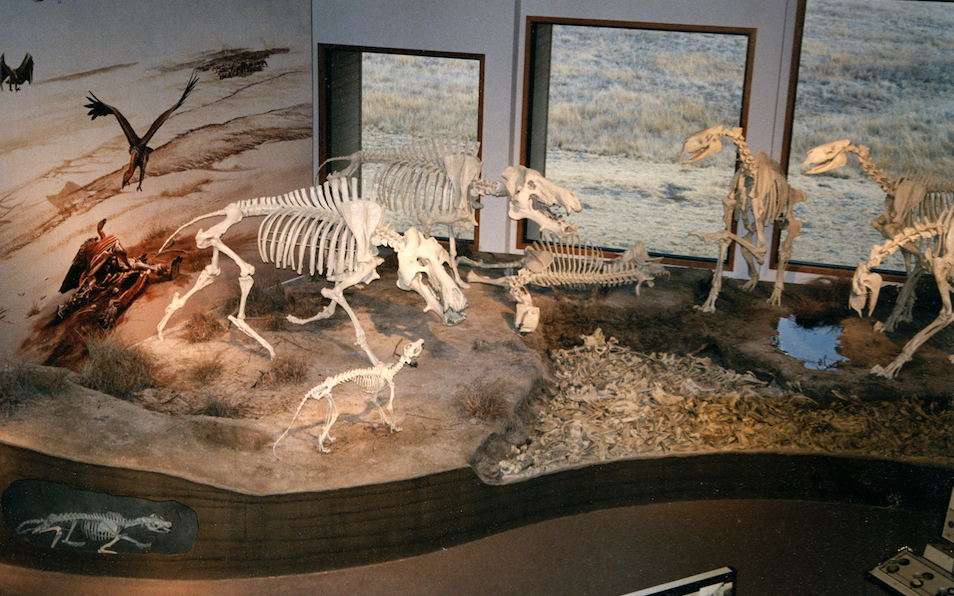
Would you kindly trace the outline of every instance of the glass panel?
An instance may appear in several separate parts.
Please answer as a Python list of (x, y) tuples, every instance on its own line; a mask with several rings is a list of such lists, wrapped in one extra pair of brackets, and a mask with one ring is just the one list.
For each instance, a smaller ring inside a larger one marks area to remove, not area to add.
[[(808, 176), (801, 173), (807, 150), (820, 144), (843, 139), (870, 147), (872, 162), (893, 180), (913, 168), (948, 175), (954, 172), (954, 78), (950, 77), (954, 61), (954, 6), (948, 3), (903, 0), (807, 0), (793, 127), (789, 169), (790, 183), (806, 192), (807, 200), (796, 208), (796, 216), (805, 222), (800, 237), (795, 241), (794, 260), (852, 267), (867, 259), (872, 245), (883, 243), (883, 238), (869, 223), (883, 211), (885, 192), (861, 169), (856, 155), (848, 155), (848, 164), (824, 174)], [(883, 266), (890, 270), (904, 270), (900, 255), (896, 253)]]
[[(362, 58), (363, 81), (362, 86), (362, 150), (394, 148), (443, 136), (464, 138), (474, 147), (478, 138), (478, 112), (480, 85), (480, 61), (472, 59), (364, 52)], [(389, 217), (395, 229), (402, 232), (418, 223), (393, 212)], [(372, 181), (378, 164), (368, 164), (362, 167), (362, 180)], [(457, 228), (454, 235), (460, 239), (474, 239), (473, 230)], [(446, 234), (446, 227), (433, 231), (442, 235)]]
[(702, 162), (683, 166), (678, 158), (683, 140), (691, 134), (719, 123), (731, 127), (740, 126), (749, 36), (745, 35), (570, 25), (553, 25), (545, 174), (548, 179), (577, 193), (584, 209), (568, 219), (580, 223), (579, 236), (606, 248), (623, 249), (641, 240), (652, 253), (714, 258), (718, 250), (687, 234), (693, 230), (708, 232), (724, 228), (722, 202), (734, 173), (734, 145)]

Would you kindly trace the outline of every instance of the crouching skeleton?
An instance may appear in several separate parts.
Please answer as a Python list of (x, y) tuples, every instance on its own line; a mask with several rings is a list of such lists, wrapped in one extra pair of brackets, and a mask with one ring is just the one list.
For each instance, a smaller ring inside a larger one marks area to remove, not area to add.
[(479, 144), (465, 139), (441, 137), (390, 149), (360, 151), (347, 156), (330, 158), (319, 167), (319, 172), (328, 162), (346, 160), (350, 163), (342, 170), (334, 173), (331, 177), (350, 176), (364, 163), (376, 163), (382, 165), (374, 175), (373, 183), (378, 199), (392, 212), (409, 216), (419, 221), (425, 236), (430, 236), (434, 225), (448, 225), (452, 269), (456, 282), (462, 283), (456, 265), (457, 254), (454, 228), (472, 229), (477, 225), (476, 211), (483, 206), (477, 200), (482, 195), (508, 197), (508, 216), (514, 220), (528, 219), (538, 224), (542, 230), (562, 236), (574, 233), (579, 225), (563, 221), (564, 215), (581, 211), (582, 206), (575, 194), (549, 181), (537, 171), (523, 166), (510, 166), (502, 172), (503, 183), (481, 178), (482, 161), (478, 158)]
[(141, 550), (149, 548), (152, 544), (141, 542), (127, 535), (125, 531), (132, 528), (141, 527), (148, 531), (156, 533), (169, 533), (172, 527), (172, 523), (155, 514), (129, 519), (117, 513), (84, 513), (75, 512), (71, 513), (51, 514), (44, 518), (26, 520), (17, 527), (17, 534), (42, 534), (48, 532), (55, 532), (50, 548), (54, 548), (62, 538), (62, 544), (74, 547), (84, 546), (87, 542), (72, 540), (72, 534), (78, 528), (81, 534), (90, 540), (105, 543), (98, 548), (98, 553), (117, 554), (109, 548), (122, 540), (131, 543)]
[[(911, 170), (897, 178), (891, 178), (871, 160), (869, 147), (862, 145), (855, 146), (847, 138), (817, 146), (808, 152), (803, 168), (812, 167), (804, 172), (811, 175), (827, 172), (844, 166), (847, 162), (847, 153), (856, 154), (862, 168), (878, 185), (885, 193), (883, 212), (870, 223), (886, 240), (890, 240), (910, 228), (922, 224), (929, 225), (954, 204), (954, 179), (929, 172)], [(883, 323), (883, 330), (891, 333), (899, 322), (912, 322), (916, 288), (922, 276), (932, 271), (917, 243), (908, 243), (901, 246), (907, 275), (893, 310)]]
[[(874, 312), (883, 278), (872, 270), (881, 264), (883, 260), (895, 252), (910, 246), (915, 246), (923, 261), (923, 267), (933, 274), (940, 296), (942, 307), (938, 317), (908, 341), (897, 358), (886, 367), (874, 366), (870, 373), (892, 379), (904, 364), (912, 358), (917, 349), (934, 335), (954, 321), (951, 298), (952, 286), (954, 282), (954, 206), (937, 215), (933, 221), (923, 221), (901, 231), (884, 244), (873, 247), (868, 261), (859, 265), (854, 273), (849, 306), (860, 315), (867, 303), (869, 317)], [(875, 330), (884, 330), (883, 324), (875, 324)]]
[(385, 246), (395, 250), (399, 265), (397, 286), (403, 290), (414, 290), (426, 301), (424, 312), (435, 310), (445, 325), (455, 325), (464, 319), (467, 302), (460, 288), (445, 268), (450, 264), (448, 252), (433, 238), (426, 238), (413, 227), (402, 235), (383, 225), (384, 209), (377, 202), (359, 199), (357, 178), (332, 178), (322, 186), (294, 191), (281, 196), (260, 198), (233, 203), (221, 210), (196, 218), (179, 228), (161, 248), (160, 253), (178, 233), (196, 222), (209, 217), (220, 216), (225, 219), (207, 230), (200, 230), (195, 237), (198, 248), (213, 248), (212, 261), (201, 273), (192, 289), (183, 296), (175, 295), (158, 326), (159, 338), (170, 318), (194, 294), (210, 284), (220, 272), (219, 255), (224, 254), (238, 264), (241, 295), (237, 315), (230, 315), (228, 319), (267, 350), (272, 358), (276, 355), (271, 345), (246, 323), (245, 318), (246, 299), (252, 287), (255, 269), (222, 241), (223, 234), (245, 217), (265, 216), (258, 230), (258, 246), (261, 259), (280, 268), (290, 267), (301, 274), (307, 260), (311, 275), (322, 274), (335, 285), (320, 291), (331, 303), (320, 313), (304, 319), (289, 315), (287, 320), (298, 325), (332, 317), (338, 305), (346, 311), (355, 329), (357, 343), (375, 366), (381, 361), (373, 354), (359, 321), (344, 295), (346, 289), (380, 278), (375, 268), (383, 262), (377, 247)]
[[(684, 142), (682, 155), (689, 154), (683, 163), (692, 163), (719, 152), (722, 148), (721, 137), (729, 137), (738, 147), (739, 169), (732, 180), (728, 197), (723, 200), (725, 229), (705, 234), (695, 231), (689, 233), (703, 239), (707, 244), (718, 241), (720, 249), (711, 289), (706, 302), (699, 309), (704, 312), (715, 312), (715, 304), (721, 289), (723, 267), (731, 242), (737, 243), (747, 264), (750, 280), (743, 285), (744, 292), (753, 289), (759, 281), (759, 268), (763, 265), (768, 248), (764, 228), (777, 223), (780, 235), (785, 230), (785, 239), (779, 242), (778, 264), (773, 291), (768, 301), (773, 306), (780, 306), (784, 283), (784, 273), (791, 255), (794, 239), (799, 235), (803, 222), (793, 217), (793, 205), (806, 199), (802, 191), (790, 187), (778, 164), (762, 151), (754, 155), (750, 151), (740, 128), (729, 129), (721, 124), (690, 135)], [(745, 230), (744, 237), (733, 232), (733, 226), (737, 218)]]
[[(602, 251), (585, 243), (575, 236), (564, 239), (552, 237), (537, 241), (527, 250), (524, 257), (513, 265), (522, 266), (515, 274), (509, 274), (501, 278), (491, 278), (469, 271), (467, 280), (506, 287), (516, 302), (515, 329), (523, 335), (535, 330), (539, 323), (540, 309), (533, 305), (528, 286), (555, 288), (611, 287), (631, 283), (635, 284), (634, 292), (638, 295), (643, 284), (652, 287), (655, 276), (666, 273), (660, 258), (651, 258), (641, 242), (637, 242), (628, 250), (616, 258), (606, 259)], [(461, 260), (483, 268), (490, 268), (482, 261)]]
[[(373, 396), (368, 400), (378, 409), (384, 424), (388, 425), (392, 432), (399, 432), (401, 429), (395, 425), (393, 411), (394, 389), (394, 377), (406, 364), (414, 365), (422, 352), (423, 339), (419, 339), (405, 346), (401, 358), (395, 363), (389, 365), (379, 364), (372, 367), (353, 369), (329, 378), (311, 389), (303, 398), (289, 426), (273, 444), (273, 454), (278, 458), (275, 449), (280, 441), (289, 433), (306, 402), (310, 399), (320, 401), (323, 397), (328, 403), (328, 413), (325, 425), (318, 442), (319, 451), (326, 453), (330, 450), (324, 445), (325, 441), (334, 442), (334, 438), (329, 436), (330, 431), (338, 416), (338, 410), (330, 392), (342, 383), (352, 382)], [(386, 388), (390, 390), (390, 395), (386, 406), (387, 414), (378, 401), (379, 394)]]

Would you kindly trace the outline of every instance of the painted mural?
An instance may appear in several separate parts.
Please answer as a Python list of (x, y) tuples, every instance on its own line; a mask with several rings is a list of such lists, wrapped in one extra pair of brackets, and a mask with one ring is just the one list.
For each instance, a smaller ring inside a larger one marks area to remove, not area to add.
[(80, 337), (136, 316), (137, 302), (153, 285), (174, 282), (182, 263), (174, 251), (156, 257), (154, 244), (190, 217), (239, 199), (283, 192), (309, 184), (311, 175), (312, 99), (310, 28), (310, 4), (303, 0), (278, 0), (237, 5), (201, 0), (172, 0), (144, 3), (99, 2), (91, 4), (67, 1), (5, 3), (0, 21), (0, 75), (0, 283), (0, 360), (69, 365)]

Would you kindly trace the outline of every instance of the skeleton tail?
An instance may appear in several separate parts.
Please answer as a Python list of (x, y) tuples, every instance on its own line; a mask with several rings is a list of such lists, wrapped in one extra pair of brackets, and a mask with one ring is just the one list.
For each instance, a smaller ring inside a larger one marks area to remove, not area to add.
[(331, 388), (335, 386), (335, 385), (328, 380), (315, 387), (306, 394), (299, 405), (293, 418), (286, 430), (278, 437), (272, 447), (273, 453), (276, 459), (280, 459), (277, 455), (276, 449), (278, 444), (291, 430), (305, 404), (309, 398), (314, 398), (318, 400), (330, 394)]
[(157, 255), (162, 253), (175, 238), (179, 234), (185, 229), (200, 221), (213, 217), (226, 215), (225, 210), (217, 210), (217, 211), (205, 214), (197, 217), (179, 227), (163, 244), (157, 252)]

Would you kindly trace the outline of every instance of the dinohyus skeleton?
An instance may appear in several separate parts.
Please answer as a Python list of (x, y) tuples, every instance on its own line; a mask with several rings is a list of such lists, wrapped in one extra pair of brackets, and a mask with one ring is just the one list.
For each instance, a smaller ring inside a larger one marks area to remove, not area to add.
[[(17, 527), (17, 534), (31, 533), (36, 534), (56, 532), (50, 547), (54, 548), (61, 539), (64, 545), (78, 547), (85, 545), (85, 541), (71, 541), (72, 533), (78, 528), (85, 537), (94, 542), (104, 542), (98, 550), (99, 553), (116, 554), (111, 547), (121, 540), (128, 541), (143, 551), (152, 544), (140, 542), (124, 533), (131, 528), (142, 527), (148, 531), (156, 533), (167, 533), (171, 531), (172, 523), (155, 514), (129, 519), (117, 513), (87, 513), (73, 512), (71, 513), (51, 514), (44, 518), (26, 520)], [(66, 530), (66, 537), (62, 535)]]
[(919, 222), (900, 231), (884, 244), (873, 246), (868, 262), (859, 264), (854, 274), (849, 306), (860, 315), (867, 302), (869, 316), (873, 313), (878, 297), (882, 280), (880, 275), (871, 271), (893, 253), (910, 245), (916, 245), (920, 250), (922, 266), (933, 274), (940, 294), (942, 307), (938, 317), (908, 341), (897, 358), (884, 369), (879, 364), (872, 368), (871, 373), (888, 378), (893, 378), (904, 364), (911, 359), (916, 350), (936, 333), (954, 321), (951, 296), (954, 279), (954, 206), (936, 216), (931, 222)]
[(158, 327), (159, 338), (170, 318), (192, 295), (212, 283), (219, 272), (219, 254), (224, 254), (238, 264), (241, 296), (237, 315), (230, 315), (228, 319), (265, 348), (274, 359), (275, 353), (271, 345), (245, 322), (245, 308), (255, 269), (222, 241), (223, 234), (245, 217), (265, 216), (258, 230), (258, 249), (263, 262), (273, 262), (277, 268), (292, 268), (301, 274), (307, 260), (310, 275), (321, 274), (336, 285), (332, 288), (323, 288), (321, 294), (331, 301), (324, 310), (312, 317), (304, 319), (289, 315), (287, 319), (292, 323), (303, 324), (331, 317), (339, 305), (346, 311), (355, 329), (356, 341), (374, 365), (380, 363), (368, 344), (359, 320), (345, 298), (344, 291), (358, 284), (368, 283), (379, 278), (376, 268), (384, 261), (378, 254), (378, 246), (388, 246), (396, 252), (399, 266), (397, 286), (403, 290), (413, 290), (422, 296), (426, 304), (424, 311), (434, 310), (446, 325), (454, 325), (463, 320), (467, 302), (460, 288), (445, 268), (450, 263), (448, 254), (435, 239), (425, 237), (413, 227), (402, 235), (383, 225), (384, 210), (380, 204), (358, 198), (358, 180), (351, 178), (333, 178), (320, 187), (297, 190), (281, 196), (260, 198), (233, 203), (221, 210), (196, 218), (179, 228), (162, 247), (159, 252), (183, 229), (207, 217), (222, 216), (223, 220), (207, 230), (200, 230), (195, 237), (199, 249), (213, 248), (212, 261), (199, 276), (193, 288), (183, 296), (175, 295)]
[[(372, 181), (378, 198), (393, 212), (406, 215), (419, 221), (426, 236), (430, 236), (432, 227), (441, 224), (448, 225), (451, 258), (456, 260), (455, 226), (470, 230), (477, 225), (475, 212), (483, 206), (477, 201), (480, 195), (508, 196), (508, 217), (518, 221), (525, 218), (538, 224), (542, 230), (563, 236), (574, 233), (578, 225), (565, 222), (563, 216), (583, 209), (575, 194), (552, 183), (535, 170), (521, 166), (510, 166), (503, 171), (504, 184), (481, 178), (482, 162), (478, 156), (479, 143), (460, 138), (440, 137), (391, 149), (368, 150), (329, 159), (319, 169), (331, 161), (348, 160), (348, 166), (331, 176), (351, 176), (364, 162), (381, 164)], [(460, 280), (455, 266), (455, 279)]]
[[(643, 283), (652, 286), (655, 276), (666, 273), (660, 258), (650, 258), (642, 242), (638, 242), (620, 256), (607, 260), (601, 250), (588, 245), (575, 236), (564, 239), (552, 237), (535, 242), (515, 265), (523, 265), (516, 273), (499, 278), (489, 278), (469, 271), (467, 280), (507, 287), (516, 302), (515, 327), (519, 333), (526, 334), (534, 331), (539, 323), (540, 309), (533, 304), (527, 286), (555, 288), (611, 287), (635, 282), (635, 291), (638, 296)], [(467, 260), (462, 261), (481, 267), (484, 263)]]
[[(804, 173), (809, 174), (818, 174), (839, 168), (847, 163), (847, 153), (853, 153), (858, 156), (861, 167), (879, 186), (886, 194), (883, 212), (870, 223), (888, 241), (908, 229), (923, 223), (929, 225), (934, 222), (954, 204), (954, 179), (919, 171), (910, 171), (898, 178), (891, 179), (873, 163), (870, 157), (870, 149), (865, 145), (856, 146), (846, 139), (823, 144), (809, 151), (803, 167), (813, 166)], [(923, 246), (916, 242), (911, 242), (901, 246), (907, 275), (893, 310), (880, 328), (889, 332), (894, 330), (898, 322), (912, 322), (916, 287), (924, 273), (933, 272), (924, 257)]]
[[(690, 155), (683, 163), (692, 163), (716, 153), (722, 149), (721, 137), (729, 137), (738, 147), (738, 161), (740, 166), (731, 183), (728, 197), (723, 200), (725, 230), (705, 234), (695, 231), (689, 233), (703, 239), (706, 243), (719, 242), (720, 252), (710, 292), (706, 301), (699, 309), (705, 312), (715, 312), (715, 304), (721, 289), (723, 266), (731, 243), (735, 242), (740, 246), (743, 257), (746, 261), (750, 280), (743, 285), (743, 290), (748, 291), (755, 287), (759, 280), (759, 269), (764, 262), (768, 247), (764, 229), (777, 223), (779, 234), (786, 232), (784, 240), (779, 242), (778, 263), (774, 287), (768, 302), (775, 306), (780, 305), (784, 284), (784, 273), (792, 252), (792, 245), (804, 223), (793, 217), (793, 206), (806, 198), (803, 192), (790, 187), (778, 164), (762, 151), (753, 156), (748, 147), (740, 128), (729, 129), (721, 124), (690, 135), (684, 142), (682, 155)], [(745, 231), (744, 237), (731, 231), (736, 219), (740, 221)]]
[[(338, 411), (331, 394), (332, 390), (343, 383), (352, 382), (373, 396), (369, 400), (378, 410), (384, 423), (388, 425), (393, 433), (402, 430), (395, 425), (393, 411), (394, 389), (394, 377), (405, 365), (414, 363), (422, 352), (423, 339), (419, 339), (405, 346), (401, 358), (395, 363), (389, 365), (379, 364), (372, 367), (353, 369), (325, 379), (322, 383), (312, 388), (303, 398), (289, 426), (273, 444), (273, 453), (277, 457), (275, 450), (279, 442), (286, 436), (293, 426), (306, 402), (310, 399), (320, 400), (324, 397), (328, 402), (328, 414), (323, 431), (319, 438), (319, 451), (326, 453), (330, 450), (324, 445), (325, 441), (334, 442), (334, 438), (329, 436), (330, 431), (338, 416)], [(387, 405), (387, 415), (378, 402), (378, 396), (386, 387), (391, 391)]]

